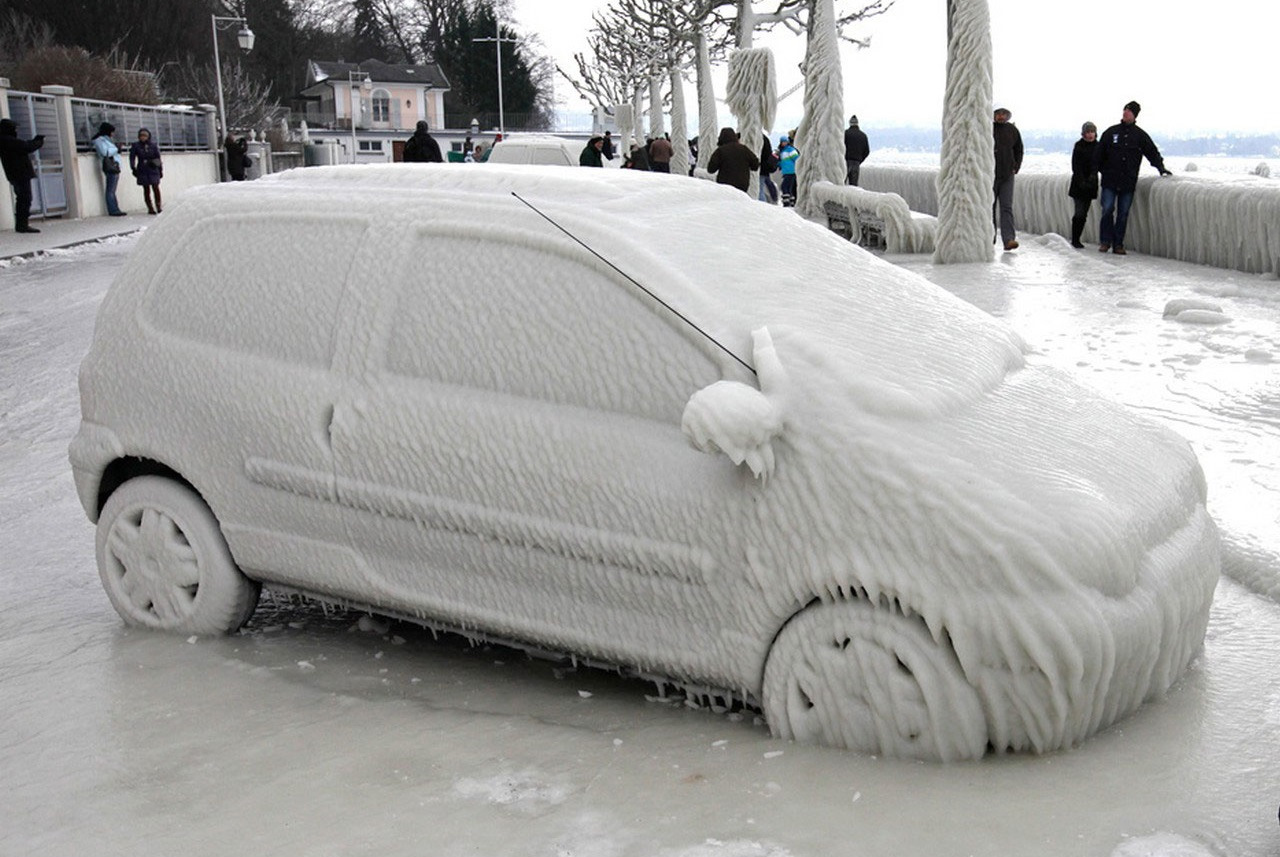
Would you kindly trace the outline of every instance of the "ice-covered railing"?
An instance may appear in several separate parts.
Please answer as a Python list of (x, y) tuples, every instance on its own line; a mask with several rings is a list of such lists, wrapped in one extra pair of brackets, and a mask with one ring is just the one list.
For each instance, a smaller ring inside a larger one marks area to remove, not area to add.
[(936, 217), (913, 212), (903, 197), (896, 193), (872, 191), (862, 187), (838, 185), (820, 180), (811, 186), (810, 191), (821, 205), (830, 202), (847, 208), (852, 215), (859, 211), (868, 212), (884, 223), (884, 234), (887, 253), (925, 253), (933, 251), (937, 222)]
[[(1125, 242), (1128, 247), (1143, 253), (1252, 273), (1280, 273), (1280, 181), (1258, 176), (1206, 176), (1182, 174), (1167, 178), (1145, 176), (1139, 180)], [(1014, 212), (1018, 230), (1034, 233), (1068, 235), (1073, 208), (1067, 193), (1069, 174), (1021, 173), (1015, 183)], [(898, 193), (913, 211), (937, 214), (936, 167), (894, 167), (863, 165), (859, 183), (867, 190)], [(1098, 206), (1095, 202), (1083, 236), (1090, 241), (1097, 241)]]

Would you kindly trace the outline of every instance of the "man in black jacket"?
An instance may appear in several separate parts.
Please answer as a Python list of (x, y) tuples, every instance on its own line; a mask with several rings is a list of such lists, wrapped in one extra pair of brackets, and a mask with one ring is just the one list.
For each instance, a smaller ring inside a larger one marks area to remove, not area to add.
[(851, 115), (849, 122), (849, 126), (844, 133), (845, 155), (847, 169), (846, 184), (856, 186), (859, 182), (861, 163), (869, 156), (870, 150), (867, 135), (860, 130), (857, 115)]
[(29, 226), (30, 207), (32, 202), (31, 181), (35, 176), (35, 171), (28, 155), (44, 146), (44, 135), (38, 135), (27, 141), (19, 139), (17, 135), (17, 125), (12, 119), (1, 119), (0, 124), (0, 158), (6, 178), (14, 188), (15, 198), (15, 233), (36, 233), (40, 231)]
[(1147, 133), (1136, 125), (1136, 118), (1141, 108), (1138, 102), (1132, 100), (1124, 106), (1121, 122), (1108, 128), (1100, 138), (1094, 154), (1096, 168), (1101, 175), (1101, 193), (1100, 252), (1110, 251), (1125, 256), (1124, 239), (1129, 211), (1133, 199), (1142, 160), (1145, 156), (1162, 177), (1172, 174), (1165, 166), (1159, 151)]
[(419, 120), (416, 125), (415, 133), (406, 142), (403, 154), (404, 162), (444, 162), (439, 145), (429, 132), (429, 124), (424, 120)]
[(738, 134), (731, 128), (726, 127), (721, 129), (717, 143), (717, 149), (711, 154), (707, 168), (708, 172), (715, 174), (717, 183), (730, 185), (748, 193), (751, 173), (759, 169), (760, 161), (752, 149), (741, 143)]
[(1012, 112), (1005, 108), (997, 108), (994, 112), (993, 130), (995, 162), (993, 216), (993, 224), (998, 227), (1004, 250), (1009, 251), (1018, 248), (1014, 224), (1013, 207), (1014, 177), (1020, 170), (1024, 152), (1022, 139), (1016, 126), (1009, 122)]

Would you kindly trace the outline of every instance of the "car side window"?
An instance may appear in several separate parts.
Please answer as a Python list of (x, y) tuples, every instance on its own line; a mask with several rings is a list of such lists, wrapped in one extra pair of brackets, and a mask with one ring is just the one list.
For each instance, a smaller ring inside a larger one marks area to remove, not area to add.
[(720, 378), (716, 364), (660, 314), (669, 312), (602, 265), (583, 262), (556, 249), (530, 247), (470, 237), (421, 234), (413, 240), (412, 262), (405, 271), (386, 354), (386, 368), (397, 374), (548, 401), (678, 423), (690, 394)]
[(258, 356), (323, 367), (330, 366), (339, 304), (347, 277), (368, 225), (363, 219), (314, 216), (284, 217), (278, 215), (219, 217), (201, 221), (180, 240), (154, 280), (147, 299), (146, 320), (156, 328), (179, 337)]
[(567, 156), (563, 149), (559, 147), (537, 146), (532, 149), (530, 163), (537, 165), (555, 165), (559, 166), (570, 165)]

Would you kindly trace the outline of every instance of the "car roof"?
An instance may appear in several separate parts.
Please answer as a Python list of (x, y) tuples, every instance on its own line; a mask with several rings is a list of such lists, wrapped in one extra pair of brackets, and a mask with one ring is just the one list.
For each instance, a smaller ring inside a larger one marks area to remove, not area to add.
[(917, 275), (887, 263), (790, 210), (758, 203), (735, 188), (682, 176), (631, 171), (507, 165), (381, 164), (291, 169), (254, 182), (216, 185), (187, 194), (217, 208), (376, 211), (380, 217), (422, 224), (435, 219), (453, 231), (485, 236), (504, 230), (525, 244), (543, 242), (557, 252), (589, 253), (565, 235), (564, 230), (699, 325), (736, 354), (751, 362), (751, 330), (768, 325), (781, 356), (824, 367), (849, 366), (851, 389), (873, 408), (936, 410), (984, 394), (1023, 362), (1023, 342), (1001, 323)]

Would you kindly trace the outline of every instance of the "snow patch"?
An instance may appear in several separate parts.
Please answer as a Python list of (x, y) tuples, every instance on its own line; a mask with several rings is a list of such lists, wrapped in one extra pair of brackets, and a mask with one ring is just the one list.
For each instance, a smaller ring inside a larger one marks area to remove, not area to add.
[(682, 848), (665, 848), (658, 852), (659, 857), (790, 857), (791, 852), (779, 846), (744, 839), (725, 841), (714, 839), (708, 839), (700, 845)]
[(1228, 323), (1230, 319), (1223, 313), (1210, 310), (1198, 309), (1188, 309), (1180, 312), (1174, 317), (1175, 321), (1182, 323), (1212, 325)]
[(1248, 349), (1245, 353), (1245, 358), (1248, 362), (1265, 363), (1269, 363), (1273, 361), (1273, 356), (1271, 352), (1264, 349), (1258, 349)]
[(565, 784), (547, 782), (533, 770), (517, 772), (506, 772), (487, 778), (463, 778), (454, 783), (454, 793), (466, 799), (480, 799), (492, 805), (510, 807), (529, 814), (536, 814), (550, 807), (562, 804), (572, 792)]
[(1152, 835), (1132, 838), (1122, 843), (1112, 852), (1111, 857), (1221, 857), (1203, 844), (1174, 833), (1161, 832)]
[(1222, 307), (1216, 303), (1195, 299), (1176, 299), (1168, 301), (1162, 315), (1167, 318), (1175, 317), (1185, 310), (1204, 310), (1218, 313), (1222, 313)]

